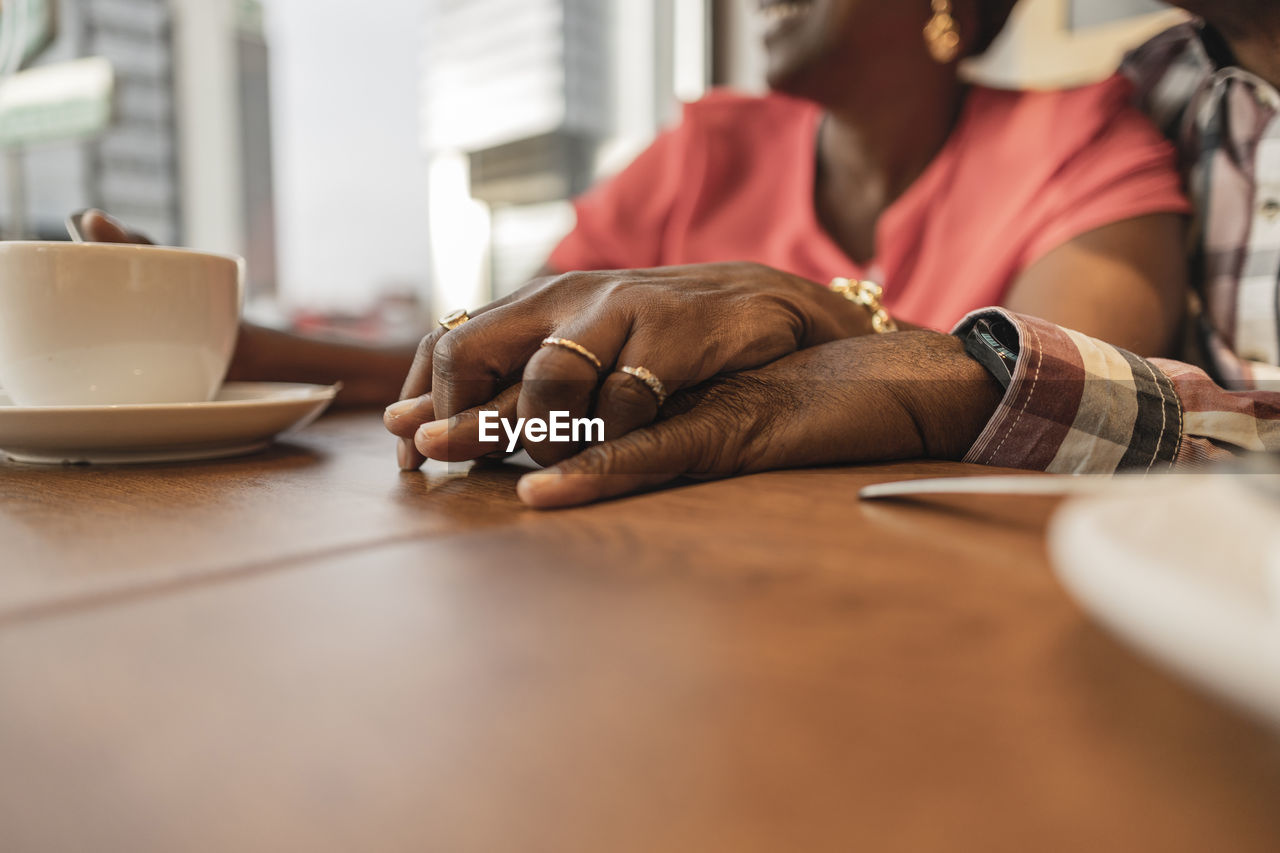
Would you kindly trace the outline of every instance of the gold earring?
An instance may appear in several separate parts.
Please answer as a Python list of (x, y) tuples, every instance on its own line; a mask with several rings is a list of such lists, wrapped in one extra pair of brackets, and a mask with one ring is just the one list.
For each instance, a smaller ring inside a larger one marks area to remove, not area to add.
[(940, 64), (949, 64), (956, 59), (960, 51), (960, 33), (956, 22), (951, 13), (951, 0), (931, 0), (933, 15), (923, 31), (926, 44), (932, 58)]

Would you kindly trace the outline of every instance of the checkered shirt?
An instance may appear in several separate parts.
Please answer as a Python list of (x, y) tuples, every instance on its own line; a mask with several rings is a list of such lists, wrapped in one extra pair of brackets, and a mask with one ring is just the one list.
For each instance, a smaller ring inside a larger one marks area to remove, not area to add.
[(1177, 145), (1195, 211), (1190, 316), (1182, 361), (1140, 358), (1117, 347), (1043, 321), (994, 308), (972, 313), (954, 331), (966, 337), (978, 323), (1002, 330), (1017, 357), (1000, 407), (968, 454), (965, 461), (1062, 473), (1108, 473), (1119, 470), (1154, 470), (1197, 465), (1243, 451), (1280, 451), (1280, 93), (1260, 78), (1223, 60), (1216, 35), (1193, 22), (1168, 29), (1129, 56), (1122, 69), (1135, 83), (1140, 105)]

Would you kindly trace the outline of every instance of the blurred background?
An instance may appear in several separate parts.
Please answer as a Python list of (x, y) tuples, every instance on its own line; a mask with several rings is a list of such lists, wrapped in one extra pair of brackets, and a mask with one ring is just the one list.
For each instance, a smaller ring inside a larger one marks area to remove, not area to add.
[[(514, 289), (538, 269), (557, 240), (573, 225), (571, 196), (623, 165), (678, 114), (680, 101), (699, 98), (710, 86), (762, 89), (755, 0), (148, 0), (0, 0), (5, 26), (0, 45), (9, 75), (0, 89), (0, 224), (8, 238), (66, 239), (63, 218), (74, 209), (100, 206), (160, 242), (242, 254), (248, 259), (251, 316), (261, 322), (375, 340), (415, 339), (436, 312), (480, 304)], [(1151, 0), (1023, 0), (1008, 33), (969, 73), (1002, 86), (1061, 86), (1097, 79), (1111, 71), (1125, 49), (1165, 26), (1178, 14)]]

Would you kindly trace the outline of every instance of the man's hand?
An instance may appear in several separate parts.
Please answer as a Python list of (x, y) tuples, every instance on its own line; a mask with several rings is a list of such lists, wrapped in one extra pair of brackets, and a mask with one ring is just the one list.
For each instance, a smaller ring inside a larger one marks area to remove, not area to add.
[(517, 485), (520, 498), (536, 508), (583, 504), (687, 476), (715, 478), (779, 468), (924, 457), (959, 460), (973, 443), (997, 407), (1003, 391), (986, 370), (964, 353), (962, 343), (952, 336), (928, 332), (905, 332), (839, 341), (798, 352), (760, 369), (719, 377), (674, 397), (658, 423), (590, 448), (549, 469), (525, 475)]
[[(576, 418), (591, 414), (604, 420), (608, 438), (616, 438), (653, 421), (658, 413), (658, 398), (638, 379), (620, 371), (621, 366), (643, 367), (655, 374), (670, 395), (721, 373), (759, 367), (796, 350), (869, 332), (867, 313), (821, 285), (756, 263), (724, 263), (642, 270), (574, 273), (535, 280), (513, 295), (472, 313), (470, 321), (450, 331), (438, 329), (422, 341), (400, 397), (418, 403), (394, 407), (387, 419), (388, 429), (410, 442), (422, 425), (462, 415), (440, 442), (427, 444), (427, 451), (454, 462), (482, 454), (472, 429), (478, 407), (497, 408), (503, 417), (547, 418), (552, 411), (563, 411)], [(545, 443), (525, 448), (542, 465), (562, 461), (576, 450), (572, 445)], [(550, 336), (573, 340), (597, 356), (604, 366), (599, 372), (587, 358), (562, 347), (539, 347)], [(422, 461), (410, 458), (406, 468)]]

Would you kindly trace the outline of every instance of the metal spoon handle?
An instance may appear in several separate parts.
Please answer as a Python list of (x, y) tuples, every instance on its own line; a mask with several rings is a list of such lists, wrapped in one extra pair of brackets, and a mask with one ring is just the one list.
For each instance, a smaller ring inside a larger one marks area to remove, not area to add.
[(65, 224), (67, 230), (73, 242), (81, 243), (86, 242), (81, 225), (84, 214), (88, 212), (86, 208), (72, 213), (66, 217)]

